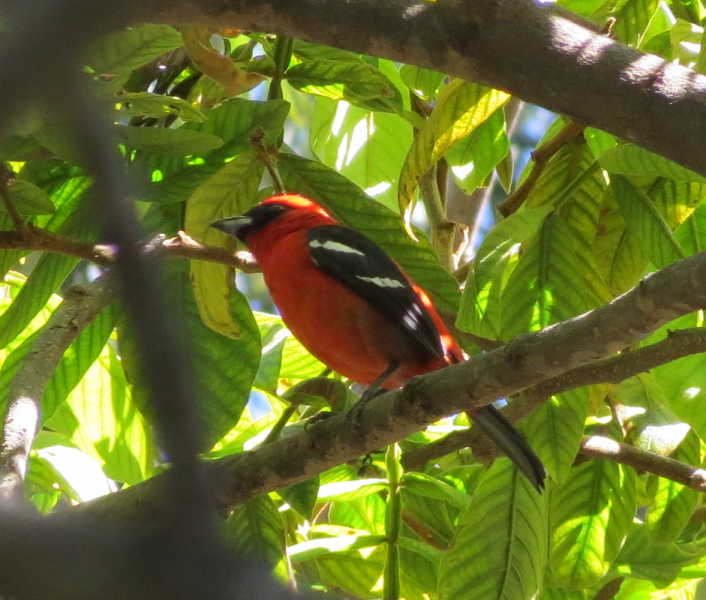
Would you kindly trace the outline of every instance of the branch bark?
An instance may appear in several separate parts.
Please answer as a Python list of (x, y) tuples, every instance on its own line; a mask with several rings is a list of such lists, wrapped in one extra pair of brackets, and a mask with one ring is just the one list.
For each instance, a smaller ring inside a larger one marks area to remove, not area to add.
[(537, 3), (531, 0), (477, 0), (471, 2), (403, 0), (218, 0), (160, 0), (149, 20), (166, 23), (230, 27), (277, 33), (433, 69), (510, 92), (517, 97), (624, 138), (706, 176), (706, 149), (702, 142), (706, 137), (706, 78), (689, 69), (632, 49), (601, 34), (598, 26), (550, 3)]
[(85, 287), (76, 286), (69, 289), (64, 301), (51, 317), (35, 341), (13, 381), (9, 394), (0, 453), (0, 500), (17, 500), (23, 496), (23, 484), (30, 449), (37, 431), (39, 420), (39, 403), (45, 387), (66, 350), (86, 325), (90, 323), (110, 301), (114, 291), (113, 282), (109, 279), (103, 278)]
[[(616, 352), (643, 339), (667, 322), (706, 306), (706, 253), (701, 253), (676, 263), (647, 277), (636, 287), (607, 305), (539, 332), (518, 337), (506, 346), (475, 356), (467, 362), (413, 378), (402, 389), (386, 393), (369, 402), (359, 413), (359, 425), (354, 426), (346, 415), (338, 415), (310, 427), (307, 431), (250, 452), (225, 457), (207, 464), (212, 481), (218, 482), (217, 499), (224, 508), (260, 494), (305, 480), (320, 472), (403, 439), (442, 417), (489, 403), (566, 372), (590, 361)], [(134, 487), (81, 506), (77, 510), (98, 517), (119, 519), (126, 516), (150, 519), (159, 514), (161, 498), (166, 491), (164, 474)]]

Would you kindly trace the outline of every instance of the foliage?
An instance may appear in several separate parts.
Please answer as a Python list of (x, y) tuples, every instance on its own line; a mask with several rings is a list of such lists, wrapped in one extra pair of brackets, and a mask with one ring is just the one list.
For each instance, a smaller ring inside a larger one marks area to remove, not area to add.
[[(445, 311), (456, 313), (458, 329), (488, 341), (503, 342), (597, 307), (636, 285), (645, 274), (706, 248), (706, 184), (701, 176), (601, 131), (588, 129), (552, 156), (520, 210), (493, 226), (457, 279), (439, 263), (436, 238), (415, 227), (413, 240), (407, 232), (414, 207), (422, 203), (434, 228), (435, 198), (419, 197), (419, 180), (435, 165), (468, 194), (498, 179), (507, 185), (513, 169), (508, 115), (513, 102), (505, 93), (428, 70), (305, 42), (256, 33), (221, 32), (207, 40), (198, 32), (148, 24), (97, 41), (85, 59), (98, 95), (112, 104), (115, 133), (148, 233), (174, 235), (181, 229), (205, 244), (225, 246), (225, 235), (207, 226), (214, 220), (246, 211), (273, 190), (251, 138), (259, 134), (287, 189), (317, 199), (343, 223), (368, 235), (388, 251)], [(355, 598), (528, 599), (589, 598), (618, 577), (624, 577), (617, 599), (694, 597), (695, 581), (706, 574), (706, 538), (698, 494), (678, 483), (598, 459), (575, 464), (582, 436), (596, 431), (699, 467), (706, 437), (702, 398), (706, 384), (703, 355), (694, 355), (617, 384), (575, 389), (550, 398), (518, 425), (545, 463), (551, 479), (544, 494), (538, 495), (504, 458), (487, 467), (464, 449), (404, 472), (400, 456), (468, 424), (465, 416), (450, 417), (373, 457), (361, 470), (343, 464), (308, 481), (255, 498), (234, 508), (222, 527), (228, 546), (267, 561), (282, 580)], [(205, 457), (236, 454), (294, 430), (323, 406), (338, 410), (355, 395), (292, 337), (277, 315), (252, 311), (247, 298), (235, 289), (231, 266), (197, 261), (170, 261), (162, 273), (175, 325), (195, 367)], [(85, 501), (154, 476), (159, 455), (130, 325), (112, 304), (76, 339), (54, 373), (42, 399), (42, 429), (35, 441), (26, 482), (26, 495), (43, 512)], [(9, 192), (21, 215), (41, 228), (79, 241), (96, 242), (100, 229), (88, 212), (91, 185), (53, 116), (32, 112), (0, 144), (0, 158), (16, 172)], [(28, 253), (6, 248), (0, 255), (5, 280), (0, 307), (0, 404), (6, 405), (10, 383), (64, 291), (83, 272), (75, 257), (46, 253), (35, 263), (17, 264)], [(696, 66), (706, 63), (700, 44), (702, 4), (674, 2), (679, 18), (653, 0), (561, 0), (567, 9), (599, 21), (614, 15), (623, 41)], [(700, 313), (672, 322), (644, 343), (655, 343), (674, 330), (701, 326)], [(320, 382), (303, 383), (322, 375), (338, 383), (322, 394)], [(269, 409), (264, 416), (248, 398), (263, 398)], [(559, 116), (547, 139), (567, 122)], [(0, 215), (5, 231), (13, 226), (7, 215)]]

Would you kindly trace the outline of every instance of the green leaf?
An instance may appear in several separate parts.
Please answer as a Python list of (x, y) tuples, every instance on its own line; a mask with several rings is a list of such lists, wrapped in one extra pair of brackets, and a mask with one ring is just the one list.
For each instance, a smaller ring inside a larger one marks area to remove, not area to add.
[(235, 507), (223, 526), (223, 536), (227, 546), (238, 554), (249, 557), (254, 560), (264, 561), (280, 575), (287, 576), (285, 530), (283, 520), (274, 503), (266, 493), (247, 501), (243, 504)]
[(662, 268), (685, 256), (669, 227), (652, 202), (646, 194), (625, 177), (619, 175), (613, 177), (611, 183), (620, 210), (624, 217), (628, 227), (640, 241), (644, 251), (656, 267)]
[[(13, 179), (8, 184), (8, 189), (11, 200), (21, 215), (45, 215), (55, 213), (55, 208), (49, 196), (44, 190), (29, 182), (18, 179)], [(4, 204), (2, 204), (0, 210), (5, 211)]]
[(294, 40), (293, 54), (303, 60), (317, 60), (321, 59), (340, 62), (345, 62), (345, 61), (357, 63), (361, 61), (360, 54), (358, 54), (324, 45), (309, 42), (299, 39)]
[(64, 433), (77, 447), (102, 464), (104, 473), (111, 479), (133, 485), (142, 481), (153, 473), (155, 458), (151, 430), (146, 425), (142, 416), (132, 402), (120, 359), (110, 346), (106, 345), (98, 358), (87, 371), (78, 385), (70, 393), (66, 402), (59, 407), (47, 424), (51, 429)]
[(187, 101), (178, 97), (146, 92), (123, 92), (116, 97), (116, 102), (121, 105), (121, 112), (129, 115), (149, 117), (158, 119), (170, 115), (175, 115), (186, 121), (203, 122), (207, 120), (206, 115)]
[(573, 588), (586, 588), (592, 586), (604, 576), (617, 556), (631, 525), (636, 506), (636, 474), (631, 468), (606, 461), (590, 460), (571, 469), (564, 485), (552, 492), (551, 509), (553, 529), (550, 560), (553, 583)]
[(508, 100), (509, 95), (477, 84), (456, 79), (444, 88), (431, 115), (417, 135), (405, 161), (400, 177), (398, 200), (401, 212), (407, 215), (420, 179), (451, 147), (455, 142), (470, 134)]
[(702, 410), (706, 397), (706, 355), (698, 354), (682, 358), (665, 365), (660, 366), (652, 370), (656, 380), (663, 392), (668, 405), (681, 420), (691, 426), (702, 440), (706, 438), (706, 411)]
[(678, 227), (674, 233), (676, 240), (687, 256), (703, 251), (706, 247), (706, 205), (702, 202), (690, 216)]
[(400, 75), (405, 85), (419, 97), (428, 102), (435, 96), (437, 91), (447, 76), (443, 73), (411, 65), (403, 65), (400, 69)]
[(531, 445), (545, 466), (552, 480), (560, 483), (564, 482), (577, 455), (584, 429), (584, 423), (587, 416), (589, 404), (589, 388), (583, 387), (552, 396), (522, 422), (522, 427)]
[[(286, 328), (280, 317), (264, 313), (255, 312), (255, 317), (259, 325), (262, 337), (263, 356), (258, 376), (264, 376), (264, 370), (270, 360), (274, 363), (273, 371), (269, 373), (267, 381), (271, 383), (273, 387), (261, 387), (268, 384), (261, 384), (260, 389), (267, 391), (275, 388), (277, 383), (275, 376), (273, 372), (276, 367), (278, 378), (293, 380), (306, 379), (317, 377), (327, 367), (310, 354), (301, 344)], [(283, 343), (280, 353), (277, 349), (283, 337)], [(269, 333), (264, 332), (274, 331), (273, 337), (269, 337)]]
[(316, 504), (319, 490), (319, 476), (317, 475), (305, 481), (289, 486), (278, 491), (279, 495), (296, 511), (304, 518), (310, 520), (312, 519), (314, 508)]
[(498, 339), (500, 330), (500, 297), (505, 275), (511, 260), (518, 252), (519, 246), (534, 235), (549, 211), (549, 207), (541, 207), (517, 212), (497, 224), (484, 238), (473, 260), (464, 291), (456, 324), (460, 329), (488, 339)]
[(439, 600), (475, 600), (501, 598), (523, 599), (528, 600), (536, 595), (541, 587), (547, 557), (548, 495), (539, 495), (506, 457), (494, 462), (474, 494), (472, 501), (462, 518), (452, 544), (442, 559), (439, 575)]
[(344, 502), (358, 499), (373, 494), (377, 494), (379, 491), (387, 489), (387, 479), (371, 478), (369, 479), (359, 479), (348, 481), (343, 481), (332, 483), (325, 483), (320, 486), (318, 496), (320, 500), (330, 502)]
[(510, 152), (510, 143), (507, 135), (504, 111), (496, 110), (487, 120), (480, 125), (469, 135), (456, 142), (449, 150), (445, 156), (458, 185), (466, 194), (470, 194), (478, 187), (482, 185), (484, 181), (496, 166)]
[(287, 553), (290, 559), (293, 563), (298, 563), (329, 554), (374, 547), (378, 546), (386, 540), (385, 536), (377, 535), (362, 534), (360, 535), (350, 535), (334, 537), (323, 537), (310, 540), (291, 546), (287, 549)]
[[(239, 292), (234, 292), (231, 306), (235, 320), (241, 325), (241, 337), (236, 341), (213, 331), (204, 324), (200, 317), (189, 279), (188, 266), (184, 262), (172, 261), (164, 265), (163, 283), (172, 321), (179, 340), (189, 352), (195, 373), (197, 407), (202, 426), (204, 451), (208, 449), (236, 425), (248, 400), (252, 384), (260, 358), (260, 343), (258, 329), (246, 299)], [(125, 322), (119, 325), (120, 347), (129, 381), (133, 382), (133, 398), (143, 412), (149, 408), (146, 389), (139, 371), (140, 360), (135, 343), (134, 335)]]
[(598, 270), (609, 289), (612, 295), (616, 296), (635, 286), (649, 264), (648, 259), (637, 236), (629, 229), (613, 195), (612, 189), (608, 188), (607, 192), (609, 196), (598, 222), (597, 234), (593, 246), (593, 252)]
[[(312, 59), (290, 67), (285, 74), (286, 81), (295, 88), (302, 92), (326, 97), (337, 100), (343, 99), (354, 102), (381, 98), (390, 99), (399, 94), (394, 85), (384, 74), (366, 62), (336, 61), (325, 59)], [(401, 109), (401, 97), (399, 103)]]
[(643, 35), (647, 28), (659, 4), (659, 0), (629, 0), (624, 3), (619, 11), (614, 14), (616, 21), (613, 31), (621, 42), (635, 47), (639, 47), (643, 40)]
[(142, 150), (149, 153), (170, 156), (203, 155), (222, 146), (224, 142), (219, 137), (206, 133), (191, 130), (181, 127), (175, 129), (156, 127), (136, 127), (115, 125), (113, 129), (118, 140), (133, 149)]
[(97, 73), (113, 74), (128, 73), (177, 48), (181, 48), (183, 44), (180, 33), (170, 26), (153, 24), (147, 24), (136, 27), (132, 27), (118, 33), (107, 35), (91, 45), (87, 58), (88, 63)]
[(655, 176), (664, 177), (681, 181), (692, 181), (700, 183), (706, 183), (706, 178), (667, 159), (633, 144), (627, 143), (607, 150), (600, 155), (599, 159), (601, 166), (611, 174), (633, 176)]
[[(688, 523), (699, 498), (698, 492), (674, 481), (659, 477), (657, 485), (657, 489), (653, 503), (649, 508), (647, 516), (647, 521), (652, 539), (659, 543), (674, 542)], [(701, 467), (699, 438), (692, 430), (671, 457), (681, 462), (697, 467)]]
[(465, 510), (470, 502), (470, 497), (466, 494), (458, 490), (454, 487), (440, 480), (423, 473), (413, 472), (405, 474), (401, 480), (402, 485), (404, 489), (411, 493), (447, 502), (460, 510)]
[(647, 192), (650, 199), (671, 230), (675, 229), (686, 219), (690, 216), (706, 197), (706, 185), (694, 182), (676, 181), (665, 178), (660, 178), (650, 185)]
[(324, 584), (334, 589), (339, 589), (346, 597), (369, 599), (381, 598), (381, 591), (377, 586), (382, 574), (385, 554), (385, 546), (379, 546), (372, 554), (365, 556), (358, 550), (327, 555), (322, 556), (316, 559), (319, 575)]
[(414, 243), (405, 233), (398, 216), (365, 194), (362, 190), (334, 171), (319, 163), (290, 154), (282, 153), (279, 158), (280, 172), (287, 190), (300, 193), (323, 205), (341, 224), (355, 229), (380, 245), (398, 262), (416, 283), (429, 292), (438, 307), (447, 310), (457, 310), (460, 295), (457, 282), (441, 266), (428, 240), (419, 234), (420, 243)]
[(571, 232), (565, 222), (556, 215), (550, 215), (545, 220), (536, 237), (531, 243), (511, 274), (501, 298), (501, 338), (506, 341), (518, 334), (545, 328), (552, 323), (576, 316), (588, 309), (577, 259), (572, 247), (573, 242)]
[(393, 210), (397, 211), (397, 190), (398, 176), (407, 152), (413, 141), (412, 128), (404, 119), (395, 114), (369, 111), (344, 102), (335, 102), (325, 98), (317, 98), (311, 124), (309, 141), (312, 150), (321, 161), (360, 187), (369, 195)]
[[(194, 239), (205, 244), (223, 246), (227, 236), (222, 232), (210, 227), (211, 223), (222, 218), (242, 214), (257, 203), (257, 191), (264, 168), (253, 149), (244, 152), (224, 166), (196, 189), (186, 203), (185, 229)], [(190, 265), (191, 279), (196, 301), (202, 321), (215, 331), (237, 340), (241, 329), (231, 313), (231, 298), (234, 288), (234, 267), (198, 260), (191, 260)]]
[(119, 308), (115, 305), (110, 305), (103, 310), (78, 336), (69, 346), (47, 384), (40, 404), (41, 412), (41, 423), (51, 418), (54, 413), (64, 402), (72, 391), (81, 381), (102, 352), (115, 326), (119, 313)]
[(196, 188), (217, 172), (230, 160), (247, 150), (252, 150), (250, 143), (251, 135), (260, 129), (266, 132), (262, 142), (267, 146), (275, 145), (282, 131), (284, 122), (289, 110), (289, 103), (279, 100), (262, 102), (233, 99), (205, 113), (208, 120), (202, 124), (188, 123), (180, 128), (216, 136), (223, 140), (223, 145), (202, 158), (190, 159), (178, 157), (159, 157), (145, 154), (137, 157), (132, 166), (143, 182), (135, 195), (141, 201), (170, 203), (186, 201)]
[(693, 562), (693, 556), (680, 550), (674, 543), (656, 544), (650, 535), (647, 524), (634, 524), (614, 564), (618, 573), (625, 576), (646, 579), (661, 587), (667, 586), (677, 578), (683, 566)]

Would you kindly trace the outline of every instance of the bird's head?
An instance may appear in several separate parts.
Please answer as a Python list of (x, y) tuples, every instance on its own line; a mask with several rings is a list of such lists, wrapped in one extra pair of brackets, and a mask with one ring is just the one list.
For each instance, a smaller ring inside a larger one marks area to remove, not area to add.
[(303, 196), (292, 194), (279, 194), (270, 197), (240, 216), (226, 218), (213, 222), (211, 226), (245, 243), (254, 251), (254, 242), (264, 233), (282, 235), (296, 230), (306, 223), (309, 227), (315, 222), (319, 224), (330, 224), (335, 222), (327, 211), (314, 202)]

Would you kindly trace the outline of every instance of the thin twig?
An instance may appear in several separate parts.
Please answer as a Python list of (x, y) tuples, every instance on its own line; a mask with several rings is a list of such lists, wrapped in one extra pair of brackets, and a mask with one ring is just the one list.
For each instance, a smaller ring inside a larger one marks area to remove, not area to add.
[(529, 175), (521, 185), (502, 203), (498, 207), (498, 212), (505, 217), (510, 215), (517, 211), (527, 198), (551, 158), (563, 147), (582, 134), (587, 126), (570, 120), (556, 135), (532, 153), (534, 164)]
[(22, 487), (30, 449), (36, 434), (39, 421), (39, 403), (46, 385), (67, 348), (87, 325), (107, 306), (114, 294), (114, 282), (104, 277), (84, 287), (71, 287), (67, 293), (64, 302), (52, 315), (33, 344), (12, 383), (8, 398), (8, 406), (5, 418), (0, 456), (0, 498), (17, 501), (22, 495)]
[(251, 145), (256, 151), (259, 158), (267, 170), (272, 180), (274, 191), (278, 194), (284, 193), (284, 186), (280, 175), (273, 163), (272, 159), (263, 143), (264, 135), (264, 130), (260, 129), (251, 135)]
[[(37, 228), (31, 224), (27, 228), (27, 236), (23, 236), (15, 231), (0, 231), (0, 250), (48, 251), (76, 257), (104, 267), (114, 265), (117, 254), (116, 249), (110, 245), (82, 242)], [(235, 253), (225, 248), (201, 244), (183, 232), (178, 232), (176, 237), (163, 240), (156, 248), (162, 257), (169, 259), (187, 259), (218, 263), (235, 267), (247, 273), (261, 272), (261, 270), (250, 253), (240, 251)]]

